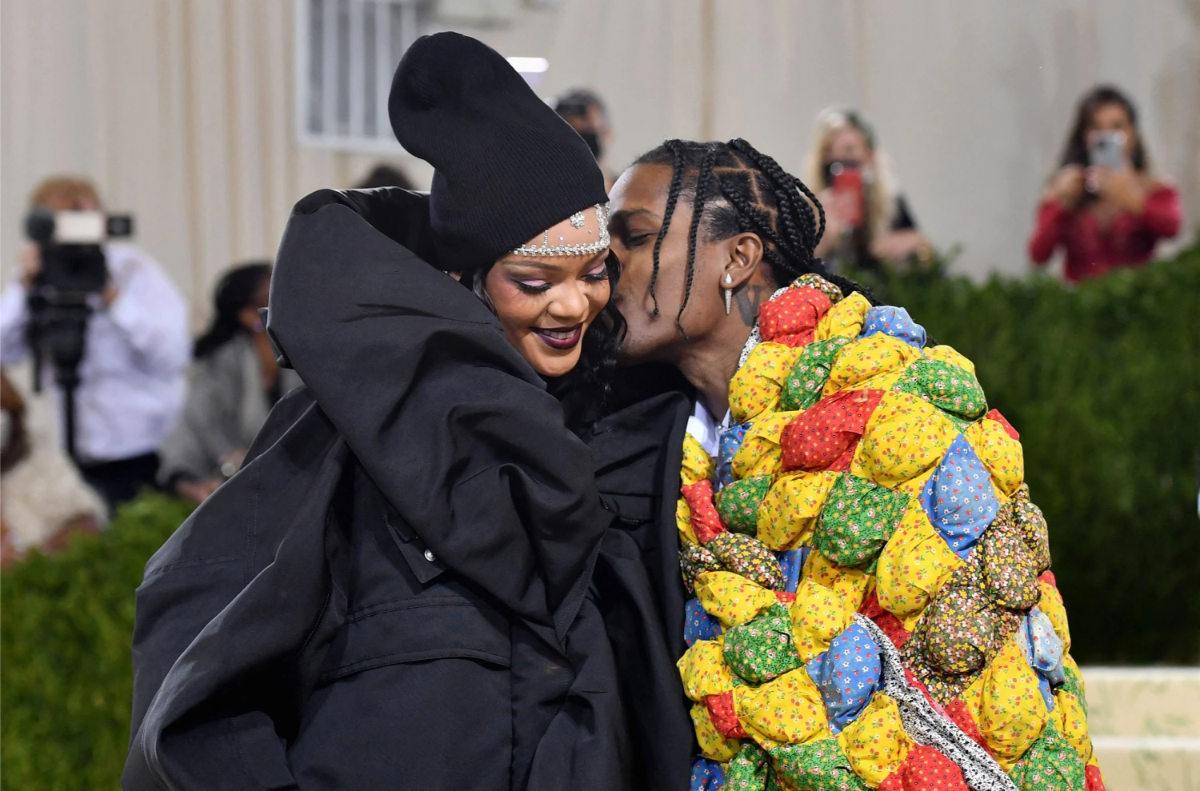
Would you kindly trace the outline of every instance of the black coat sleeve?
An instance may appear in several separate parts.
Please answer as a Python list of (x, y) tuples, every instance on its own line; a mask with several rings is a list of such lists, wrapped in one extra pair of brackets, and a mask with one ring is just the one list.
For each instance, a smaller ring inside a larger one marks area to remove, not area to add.
[[(211, 497), (152, 559), (139, 592), (133, 652), (135, 671), (134, 730), (121, 786), (129, 791), (153, 790), (297, 788), (288, 768), (284, 740), (293, 723), (307, 684), (305, 653), (319, 625), (330, 620), (331, 591), (325, 534), (330, 505), (349, 460), (345, 446), (317, 410), (311, 407), (286, 433)], [(271, 502), (271, 513), (264, 513), (258, 504)]]

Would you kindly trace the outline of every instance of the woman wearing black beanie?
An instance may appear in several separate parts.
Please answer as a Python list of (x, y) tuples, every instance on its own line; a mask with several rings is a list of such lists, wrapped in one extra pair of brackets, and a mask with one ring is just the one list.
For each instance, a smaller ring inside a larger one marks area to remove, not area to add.
[[(390, 116), (399, 141), (437, 169), (429, 198), (399, 189), (309, 195), (295, 207), (276, 260), (267, 328), (283, 363), (294, 368), (306, 384), (279, 402), (237, 474), (216, 492), (151, 560), (138, 593), (133, 734), (123, 782), (125, 789), (619, 789), (686, 784), (690, 728), (678, 681), (662, 673), (662, 704), (647, 701), (632, 714), (624, 701), (658, 681), (640, 670), (631, 681), (623, 668), (647, 660), (623, 649), (661, 628), (653, 588), (633, 540), (614, 529), (614, 513), (632, 536), (644, 498), (632, 458), (651, 458), (638, 443), (593, 436), (593, 453), (567, 428), (563, 406), (547, 385), (576, 395), (569, 415), (582, 427), (622, 328), (619, 315), (607, 307), (611, 281), (603, 178), (584, 141), (532, 92), (501, 56), (473, 39), (446, 32), (417, 41), (402, 60), (391, 91)], [(676, 759), (639, 769), (650, 731), (677, 742)], [(673, 668), (665, 650), (651, 666)]]

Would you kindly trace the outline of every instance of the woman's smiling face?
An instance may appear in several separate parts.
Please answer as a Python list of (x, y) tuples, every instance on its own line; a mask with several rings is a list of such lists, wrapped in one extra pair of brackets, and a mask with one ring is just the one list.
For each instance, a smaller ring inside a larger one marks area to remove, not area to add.
[[(579, 361), (585, 332), (607, 304), (610, 297), (610, 286), (606, 261), (609, 251), (605, 248), (590, 255), (533, 257), (525, 255), (509, 254), (498, 260), (485, 277), (485, 290), (509, 341), (538, 373), (548, 377), (559, 377), (571, 371)], [(585, 224), (577, 229), (568, 219), (549, 229), (548, 238), (552, 246), (594, 244), (600, 237), (601, 232), (595, 210), (584, 210)], [(544, 237), (540, 234), (526, 246), (541, 246)]]

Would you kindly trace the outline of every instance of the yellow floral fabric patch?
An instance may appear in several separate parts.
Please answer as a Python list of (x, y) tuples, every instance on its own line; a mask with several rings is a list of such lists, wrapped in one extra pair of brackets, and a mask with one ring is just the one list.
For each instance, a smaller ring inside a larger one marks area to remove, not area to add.
[(882, 693), (876, 693), (863, 711), (837, 735), (837, 739), (855, 772), (872, 787), (877, 787), (904, 762), (914, 745), (904, 728), (896, 700)]
[(676, 519), (677, 529), (682, 543), (695, 545), (700, 544), (691, 524), (691, 515), (690, 508), (685, 498), (682, 497), (677, 500)]
[(871, 306), (868, 300), (860, 294), (856, 292), (837, 303), (819, 320), (814, 335), (814, 340), (821, 341), (836, 337), (856, 338), (860, 335), (867, 314)]
[(803, 667), (789, 672), (759, 687), (739, 687), (734, 694), (735, 707), (739, 720), (747, 732), (764, 747), (769, 748), (781, 743), (805, 743), (829, 737), (828, 717), (820, 692)]
[(975, 373), (975, 366), (973, 362), (958, 352), (952, 347), (945, 344), (925, 349), (925, 356), (930, 358), (961, 367), (973, 374)]
[(832, 640), (844, 631), (850, 625), (853, 613), (848, 610), (844, 595), (809, 578), (801, 582), (796, 592), (796, 597), (789, 609), (795, 648), (802, 661), (807, 661), (828, 649)]
[(682, 467), (681, 471), (682, 485), (686, 486), (694, 484), (702, 480), (710, 480), (715, 473), (715, 462), (704, 448), (700, 441), (690, 434), (685, 434), (683, 449)]
[(1041, 735), (1050, 716), (1038, 686), (1037, 675), (1028, 663), (1018, 642), (1019, 635), (1008, 641), (991, 663), (963, 694), (962, 698), (971, 717), (976, 723), (987, 746), (1003, 769), (1008, 772)]
[(739, 740), (726, 738), (718, 731), (713, 723), (705, 703), (696, 703), (692, 707), (690, 712), (702, 756), (709, 760), (723, 763), (731, 760), (740, 750), (741, 744)]
[(853, 617), (874, 585), (874, 576), (858, 569), (838, 567), (819, 552), (813, 551), (810, 555), (805, 567), (805, 577), (838, 593), (844, 601), (847, 617)]
[(966, 438), (990, 474), (997, 489), (1010, 498), (1024, 480), (1023, 450), (1020, 442), (1009, 435), (1002, 424), (997, 421), (985, 418), (972, 424), (963, 432)]
[(887, 392), (881, 399), (867, 425), (851, 466), (851, 473), (873, 480), (886, 487), (893, 488), (935, 469), (959, 433), (956, 426), (938, 409), (922, 399), (907, 393)]
[(705, 611), (719, 621), (725, 630), (752, 620), (778, 601), (774, 593), (735, 573), (722, 571), (705, 571), (696, 576), (695, 590), (697, 598)]
[(824, 505), (827, 495), (840, 473), (830, 471), (799, 472), (782, 475), (776, 480), (758, 509), (758, 538), (771, 550), (780, 551), (794, 549), (810, 544), (813, 529)]
[(780, 445), (784, 429), (800, 412), (777, 412), (758, 417), (749, 428), (732, 460), (731, 467), (734, 477), (740, 479), (776, 474), (781, 466), (782, 453)]
[(734, 422), (740, 424), (752, 420), (762, 414), (777, 409), (784, 381), (799, 355), (800, 351), (779, 343), (762, 342), (752, 350), (745, 363), (738, 369), (730, 383), (729, 397), (731, 414)]
[(677, 663), (683, 683), (685, 693), (690, 700), (701, 703), (710, 695), (718, 695), (731, 691), (734, 687), (733, 675), (723, 660), (724, 641), (721, 636), (714, 640), (698, 640), (689, 648)]
[(926, 513), (919, 503), (911, 503), (896, 531), (882, 551), (877, 570), (878, 576), (876, 590), (880, 605), (903, 620), (920, 614), (957, 568), (963, 563), (932, 526)]
[(889, 335), (879, 334), (856, 340), (842, 348), (835, 358), (822, 397), (828, 397), (842, 390), (863, 388), (888, 389), (888, 384), (877, 380), (889, 374), (898, 374), (920, 357), (920, 352), (911, 345)]

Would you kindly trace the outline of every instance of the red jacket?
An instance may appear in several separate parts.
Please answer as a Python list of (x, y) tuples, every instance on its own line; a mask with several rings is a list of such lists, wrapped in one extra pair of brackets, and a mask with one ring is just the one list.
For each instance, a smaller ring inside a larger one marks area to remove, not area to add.
[(1065, 278), (1071, 281), (1097, 276), (1119, 267), (1143, 265), (1151, 258), (1159, 239), (1174, 237), (1181, 227), (1181, 211), (1178, 193), (1174, 187), (1163, 185), (1148, 191), (1142, 212), (1138, 214), (1126, 211), (1116, 215), (1107, 227), (1102, 227), (1091, 211), (1065, 208), (1055, 200), (1044, 201), (1038, 208), (1037, 226), (1029, 241), (1029, 255), (1034, 262), (1041, 265), (1046, 263), (1060, 244), (1066, 248)]

